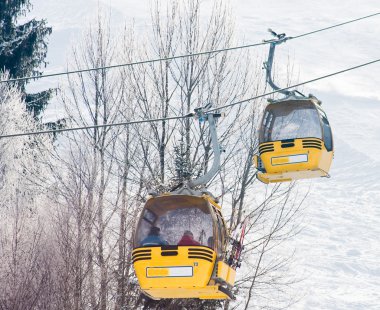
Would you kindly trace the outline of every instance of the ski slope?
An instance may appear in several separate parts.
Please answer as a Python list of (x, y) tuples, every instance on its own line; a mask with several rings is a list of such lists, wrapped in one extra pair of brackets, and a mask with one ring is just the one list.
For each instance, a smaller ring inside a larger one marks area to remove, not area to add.
[(305, 276), (304, 280), (297, 284), (305, 297), (293, 308), (303, 309), (378, 309), (380, 297), (380, 266), (379, 262), (380, 252), (379, 240), (380, 228), (380, 161), (378, 155), (380, 151), (380, 143), (376, 135), (380, 129), (380, 101), (361, 98), (346, 98), (330, 94), (325, 95), (329, 102), (325, 101), (325, 106), (335, 133), (335, 155), (331, 171), (331, 178), (312, 181), (312, 187), (306, 202), (306, 216), (308, 220), (303, 231), (292, 242), (297, 251), (296, 255)]

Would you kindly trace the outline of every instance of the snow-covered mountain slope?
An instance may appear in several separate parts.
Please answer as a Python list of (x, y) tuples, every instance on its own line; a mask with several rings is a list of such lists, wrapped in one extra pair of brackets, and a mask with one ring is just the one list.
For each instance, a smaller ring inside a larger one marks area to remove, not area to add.
[(380, 298), (379, 288), (380, 284), (380, 266), (379, 262), (380, 250), (378, 237), (380, 233), (380, 211), (379, 207), (380, 195), (379, 185), (380, 163), (375, 162), (342, 139), (336, 138), (336, 153), (330, 179), (322, 179), (314, 182), (306, 201), (306, 216), (307, 222), (303, 231), (295, 237), (292, 244), (296, 249), (296, 257), (299, 261), (300, 273), (305, 275), (305, 279), (296, 285), (305, 296), (295, 308), (304, 309), (377, 309)]
[[(240, 28), (240, 34), (246, 41), (255, 42), (271, 37), (267, 31), (269, 27), (279, 33), (285, 33), (289, 36), (295, 36), (379, 12), (379, 3), (375, 0), (366, 0), (362, 1), (352, 0), (343, 1), (313, 0), (307, 2), (300, 0), (280, 1), (272, 0), (264, 1), (254, 0), (250, 1), (236, 0), (235, 9), (237, 13), (237, 23)], [(286, 70), (287, 56), (295, 61), (295, 73), (299, 72), (300, 81), (306, 80), (379, 58), (378, 51), (380, 44), (377, 38), (380, 33), (379, 16), (367, 19), (290, 41), (278, 47), (276, 51), (276, 60), (283, 65), (281, 70)], [(380, 94), (377, 86), (379, 80), (377, 74), (380, 64), (314, 83), (312, 87), (319, 91), (331, 91), (339, 93), (345, 93), (351, 96), (373, 97), (380, 99)]]

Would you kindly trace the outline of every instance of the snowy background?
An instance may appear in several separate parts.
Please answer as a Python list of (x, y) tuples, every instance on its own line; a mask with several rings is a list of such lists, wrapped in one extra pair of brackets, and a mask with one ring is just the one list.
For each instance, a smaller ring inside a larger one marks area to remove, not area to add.
[[(331, 172), (332, 178), (302, 182), (301, 188), (312, 188), (306, 201), (305, 228), (292, 242), (288, 249), (296, 248), (297, 273), (305, 279), (296, 285), (302, 300), (291, 309), (380, 309), (380, 130), (380, 79), (378, 75), (380, 64), (370, 66), (308, 85), (303, 88), (305, 93), (312, 93), (321, 99), (333, 129), (336, 153)], [(269, 38), (267, 28), (293, 36), (380, 11), (380, 2), (376, 0), (316, 1), (282, 0), (233, 0), (232, 5), (236, 18), (236, 27), (242, 43), (255, 43)], [(380, 54), (380, 16), (283, 43), (276, 51), (276, 62), (286, 64), (288, 57), (294, 65), (297, 80), (303, 81), (379, 58)], [(134, 21), (137, 31), (149, 28), (149, 0), (110, 0), (106, 1), (84, 0), (32, 0), (33, 10), (28, 16), (47, 19), (48, 25), (53, 27), (47, 59), (49, 63), (44, 73), (50, 73), (65, 70), (65, 64), (71, 47), (96, 13), (99, 5), (112, 19), (112, 25), (115, 30)], [(53, 78), (32, 82), (29, 87), (33, 90), (46, 89), (46, 85), (54, 88), (59, 80)], [(59, 107), (52, 104), (48, 110), (44, 120), (59, 118)], [(257, 49), (258, 55), (265, 58), (267, 47)], [(207, 6), (212, 1), (204, 1)]]

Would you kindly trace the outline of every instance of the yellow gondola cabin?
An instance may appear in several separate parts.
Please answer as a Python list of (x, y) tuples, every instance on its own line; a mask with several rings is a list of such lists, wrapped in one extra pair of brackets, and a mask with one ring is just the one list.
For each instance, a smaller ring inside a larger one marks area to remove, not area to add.
[(235, 268), (229, 265), (225, 256), (227, 243), (229, 239), (223, 218), (220, 211), (220, 206), (208, 195), (195, 196), (195, 194), (168, 194), (152, 198), (147, 201), (137, 226), (132, 257), (135, 270), (140, 286), (145, 295), (153, 299), (170, 298), (228, 299), (232, 298), (231, 290), (235, 280)]
[(314, 97), (308, 98), (295, 98), (269, 104), (265, 109), (260, 129), (259, 138), (259, 155), (254, 157), (255, 166), (258, 170), (257, 176), (259, 180), (265, 183), (282, 182), (308, 178), (321, 177), (327, 177), (333, 157), (333, 142), (331, 129), (325, 112), (321, 109), (319, 101)]

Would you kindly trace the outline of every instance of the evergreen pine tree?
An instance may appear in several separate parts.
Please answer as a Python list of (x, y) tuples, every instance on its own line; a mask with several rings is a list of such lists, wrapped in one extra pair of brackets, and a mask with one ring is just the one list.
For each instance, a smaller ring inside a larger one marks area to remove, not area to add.
[[(47, 52), (47, 37), (52, 31), (51, 27), (46, 27), (46, 21), (33, 19), (21, 25), (17, 24), (17, 18), (25, 14), (31, 10), (30, 0), (1, 0), (0, 5), (0, 71), (9, 71), (11, 78), (27, 76), (35, 76), (43, 74), (40, 70), (41, 65), (46, 65), (45, 59)], [(26, 102), (27, 109), (33, 113), (34, 117), (37, 117), (47, 104), (51, 94), (51, 90), (48, 90), (32, 94), (26, 94), (25, 87), (28, 81), (20, 81), (18, 83)]]
[(186, 159), (186, 153), (184, 149), (184, 145), (183, 141), (180, 141), (180, 145), (174, 147), (174, 163), (176, 174), (174, 181), (179, 184), (183, 183), (185, 180), (189, 180), (191, 175), (190, 170), (190, 165), (188, 161)]

